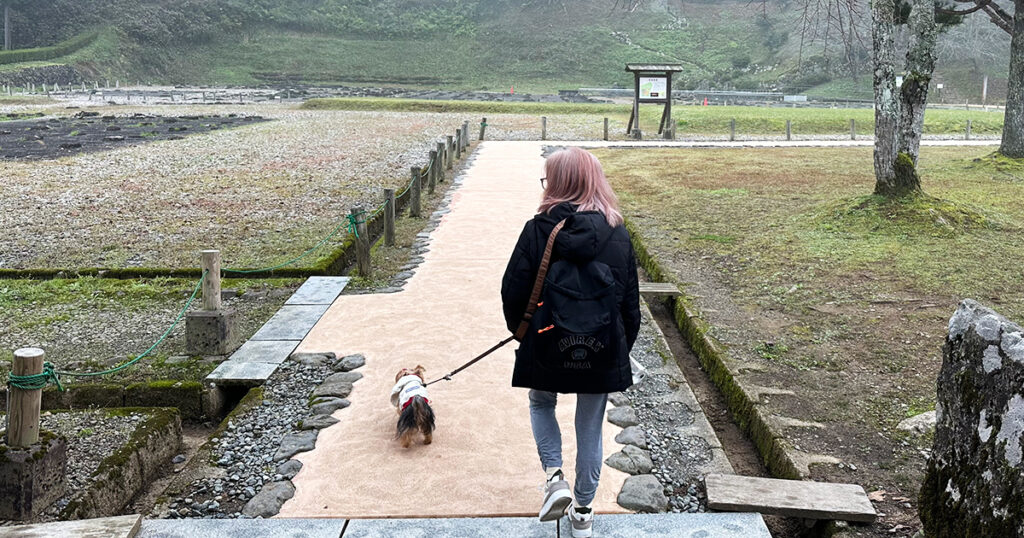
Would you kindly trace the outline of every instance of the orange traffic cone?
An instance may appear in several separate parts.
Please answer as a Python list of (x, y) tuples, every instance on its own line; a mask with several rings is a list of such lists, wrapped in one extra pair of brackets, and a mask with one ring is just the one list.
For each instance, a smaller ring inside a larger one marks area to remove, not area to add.
[(514, 85), (512, 85), (510, 89), (510, 94), (514, 94)]
[(706, 96), (703, 101), (703, 106), (708, 106), (708, 99)]

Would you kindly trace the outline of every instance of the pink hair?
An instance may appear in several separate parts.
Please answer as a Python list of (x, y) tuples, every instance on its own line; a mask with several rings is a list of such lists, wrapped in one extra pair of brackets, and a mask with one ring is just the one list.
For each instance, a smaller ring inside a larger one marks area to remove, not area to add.
[(623, 223), (623, 218), (618, 206), (618, 200), (604, 174), (600, 162), (593, 154), (578, 147), (570, 147), (551, 154), (545, 161), (546, 188), (538, 211), (542, 213), (550, 212), (552, 208), (562, 203), (567, 202), (578, 205), (578, 211), (597, 211), (604, 215), (609, 225), (615, 227)]

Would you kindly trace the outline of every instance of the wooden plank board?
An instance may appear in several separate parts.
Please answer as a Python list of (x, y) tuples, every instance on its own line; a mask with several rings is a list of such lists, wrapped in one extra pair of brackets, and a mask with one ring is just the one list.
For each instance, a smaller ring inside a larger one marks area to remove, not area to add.
[(709, 508), (715, 510), (748, 512), (752, 511), (766, 514), (813, 519), (827, 519), (860, 522), (873, 522), (877, 515), (863, 488), (859, 485), (773, 479), (733, 475), (713, 474), (705, 478)]
[(639, 285), (640, 294), (670, 296), (677, 296), (681, 294), (677, 285), (669, 283), (641, 282)]

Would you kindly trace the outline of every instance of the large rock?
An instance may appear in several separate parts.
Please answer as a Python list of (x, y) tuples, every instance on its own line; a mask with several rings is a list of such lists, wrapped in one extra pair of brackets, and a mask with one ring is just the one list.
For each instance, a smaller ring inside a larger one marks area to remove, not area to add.
[[(335, 378), (333, 375), (329, 377), (313, 391), (312, 395), (314, 398), (323, 397), (328, 397), (345, 398), (349, 396), (353, 389), (353, 385), (351, 381), (346, 381), (339, 378)], [(343, 375), (349, 373), (342, 373), (334, 375)]]
[(646, 451), (631, 445), (625, 445), (621, 451), (613, 454), (606, 459), (605, 463), (611, 467), (631, 475), (649, 474), (654, 466), (650, 456)]
[(366, 361), (365, 357), (360, 354), (355, 354), (346, 356), (336, 362), (332, 367), (336, 370), (346, 372), (359, 368), (365, 365)]
[(930, 431), (934, 430), (936, 423), (936, 411), (928, 411), (903, 420), (897, 425), (898, 429), (911, 433), (920, 434), (925, 434)]
[(609, 409), (607, 413), (607, 418), (609, 422), (618, 426), (625, 428), (638, 425), (638, 421), (634, 409), (626, 406)]
[(294, 486), (289, 480), (267, 483), (257, 495), (247, 502), (242, 511), (244, 515), (254, 518), (259, 517), (268, 518), (277, 514), (285, 502), (293, 497), (295, 490)]
[(614, 440), (618, 443), (626, 445), (631, 445), (643, 449), (648, 449), (645, 432), (638, 426), (629, 426), (619, 433)]
[(618, 504), (625, 508), (639, 512), (663, 512), (667, 510), (669, 501), (664, 492), (664, 488), (655, 476), (647, 474), (628, 477), (625, 481), (623, 487), (617, 498)]
[(1024, 330), (1001, 316), (971, 300), (964, 300), (950, 321), (939, 378), (936, 410), (937, 422), (932, 455), (929, 459), (918, 508), (926, 535), (940, 537), (985, 536), (1024, 536), (1024, 438)]
[(329, 397), (331, 398), (317, 398), (311, 408), (311, 413), (315, 415), (327, 414), (326, 415), (332, 414), (335, 410), (344, 408), (349, 406), (350, 404), (349, 400), (341, 398)]
[(318, 430), (307, 430), (289, 434), (284, 437), (279, 448), (274, 457), (274, 461), (282, 461), (287, 460), (298, 453), (313, 450), (318, 434)]

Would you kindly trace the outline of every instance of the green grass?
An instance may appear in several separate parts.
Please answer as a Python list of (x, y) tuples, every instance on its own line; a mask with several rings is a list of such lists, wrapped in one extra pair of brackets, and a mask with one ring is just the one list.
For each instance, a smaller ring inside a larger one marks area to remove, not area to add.
[[(693, 106), (677, 105), (672, 108), (678, 135), (712, 135), (725, 136), (729, 133), (730, 121), (736, 119), (737, 137), (763, 135), (784, 135), (787, 119), (791, 122), (794, 135), (849, 134), (850, 120), (855, 119), (858, 135), (872, 135), (874, 127), (873, 111), (869, 109), (839, 109), (731, 106)], [(628, 120), (630, 106), (621, 104), (535, 103), (511, 102), (446, 101), (368, 98), (329, 98), (325, 99), (312, 99), (303, 104), (302, 108), (316, 110), (377, 110), (423, 112), (463, 112), (481, 114), (572, 114), (606, 116), (620, 122)], [(996, 112), (933, 109), (926, 112), (924, 133), (954, 135), (963, 133), (968, 119), (972, 120), (972, 132), (979, 135), (999, 135), (1002, 129), (1003, 114)], [(646, 130), (653, 129), (660, 118), (661, 108), (648, 105), (641, 107), (641, 127)]]

